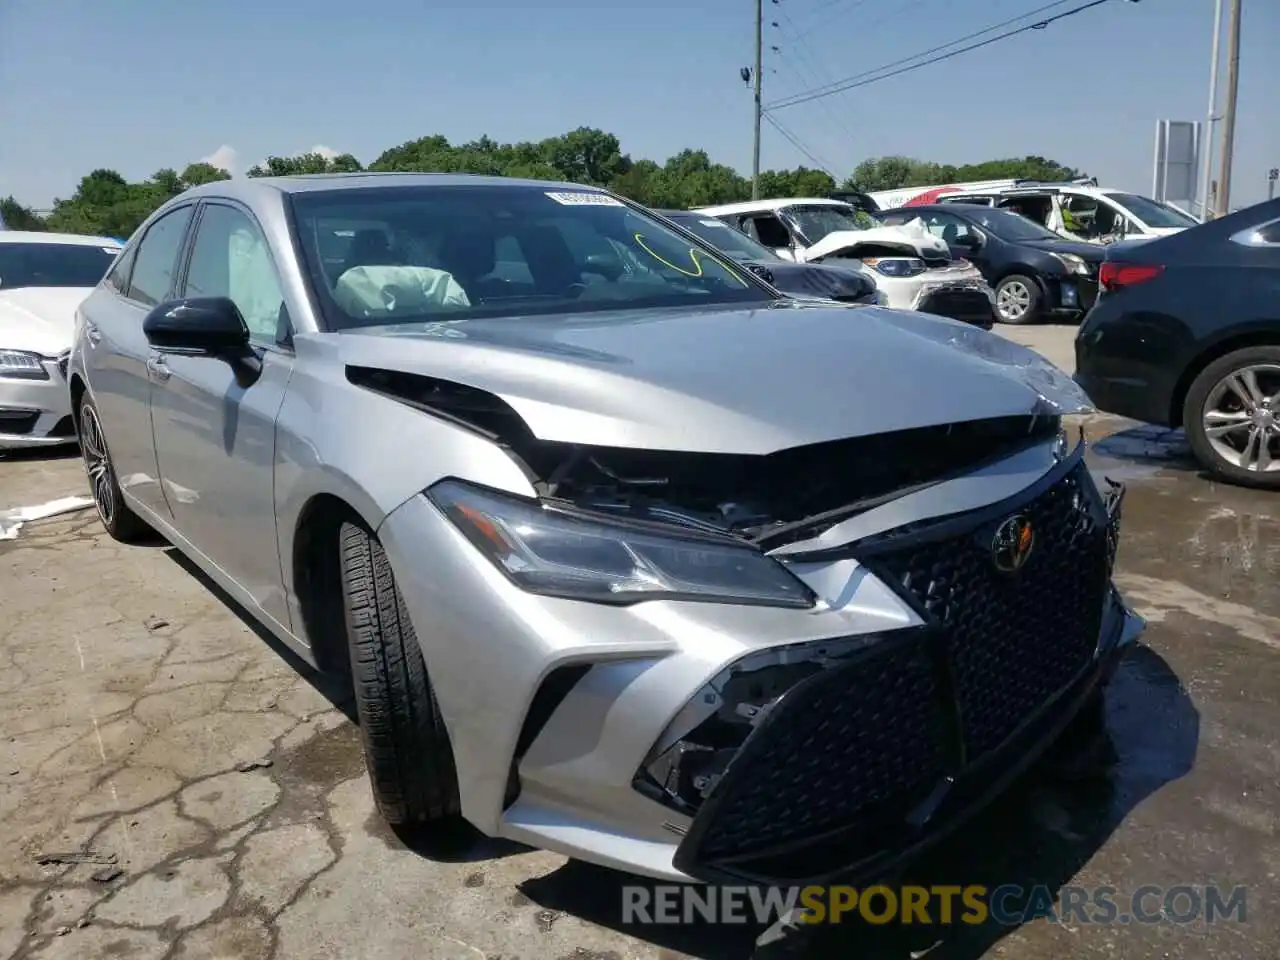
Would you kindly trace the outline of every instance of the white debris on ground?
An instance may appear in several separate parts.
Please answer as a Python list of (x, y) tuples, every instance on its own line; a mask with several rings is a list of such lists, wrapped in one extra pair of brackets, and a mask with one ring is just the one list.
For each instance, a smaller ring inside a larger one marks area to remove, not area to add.
[(93, 507), (93, 499), (81, 496), (67, 496), (38, 505), (12, 508), (0, 510), (0, 541), (16, 539), (22, 527), (26, 523)]

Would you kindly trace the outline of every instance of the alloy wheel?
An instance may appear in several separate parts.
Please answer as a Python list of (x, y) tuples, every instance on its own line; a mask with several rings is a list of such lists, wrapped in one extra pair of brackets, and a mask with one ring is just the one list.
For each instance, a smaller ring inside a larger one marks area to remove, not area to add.
[(90, 481), (92, 497), (101, 520), (109, 528), (116, 514), (116, 499), (111, 467), (99, 421), (93, 406), (85, 405), (81, 411), (80, 444), (87, 474)]
[(1214, 452), (1227, 463), (1248, 471), (1263, 473), (1280, 470), (1280, 364), (1258, 363), (1241, 367), (1225, 375), (1207, 395), (1203, 408), (1202, 421), (1205, 436)]
[(1016, 322), (1024, 317), (1030, 307), (1031, 301), (1031, 292), (1021, 281), (1012, 281), (1003, 285), (998, 291), (996, 307), (1001, 319), (1011, 322)]

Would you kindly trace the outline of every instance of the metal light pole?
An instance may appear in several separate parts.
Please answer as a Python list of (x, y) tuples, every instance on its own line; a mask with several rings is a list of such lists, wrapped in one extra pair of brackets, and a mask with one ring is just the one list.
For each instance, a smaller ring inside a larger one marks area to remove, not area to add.
[(1217, 82), (1219, 71), (1219, 57), (1221, 42), (1221, 29), (1223, 9), (1223, 0), (1215, 0), (1215, 14), (1214, 18), (1208, 110), (1203, 142), (1204, 146), (1204, 163), (1201, 212), (1203, 220), (1207, 221), (1213, 217), (1213, 211), (1210, 206), (1210, 194), (1212, 190), (1212, 180), (1215, 124), (1217, 120)]
[(1225, 216), (1229, 209), (1229, 198), (1233, 155), (1239, 74), (1239, 57), (1241, 10), (1242, 0), (1231, 0), (1228, 33), (1227, 93), (1223, 114), (1223, 143), (1217, 200), (1218, 216)]
[(760, 200), (760, 117), (763, 111), (760, 101), (760, 67), (762, 59), (762, 51), (764, 27), (764, 0), (755, 0), (755, 141), (751, 156), (751, 200)]

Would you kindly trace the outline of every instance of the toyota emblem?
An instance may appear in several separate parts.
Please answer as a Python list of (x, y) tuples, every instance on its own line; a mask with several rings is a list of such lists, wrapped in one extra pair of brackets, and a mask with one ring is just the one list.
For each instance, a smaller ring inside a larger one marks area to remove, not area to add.
[(993, 562), (997, 569), (1005, 573), (1015, 573), (1024, 566), (1031, 554), (1035, 543), (1035, 532), (1031, 521), (1025, 515), (1015, 515), (1004, 520), (997, 529), (992, 539), (991, 550)]

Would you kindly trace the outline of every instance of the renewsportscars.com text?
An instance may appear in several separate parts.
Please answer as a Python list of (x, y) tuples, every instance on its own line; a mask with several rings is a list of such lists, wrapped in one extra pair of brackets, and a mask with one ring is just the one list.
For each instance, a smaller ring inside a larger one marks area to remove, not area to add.
[(643, 924), (740, 923), (769, 924), (788, 916), (808, 924), (851, 922), (938, 925), (995, 923), (1014, 927), (1038, 920), (1082, 925), (1247, 922), (1247, 889), (1239, 886), (1231, 888), (1198, 885), (1142, 886), (1125, 893), (1112, 886), (1064, 886), (1055, 890), (1043, 885), (1028, 887), (1010, 884), (992, 888), (983, 885), (873, 886), (862, 889), (848, 886), (775, 888), (660, 885), (654, 887), (628, 886), (623, 888), (622, 922)]

